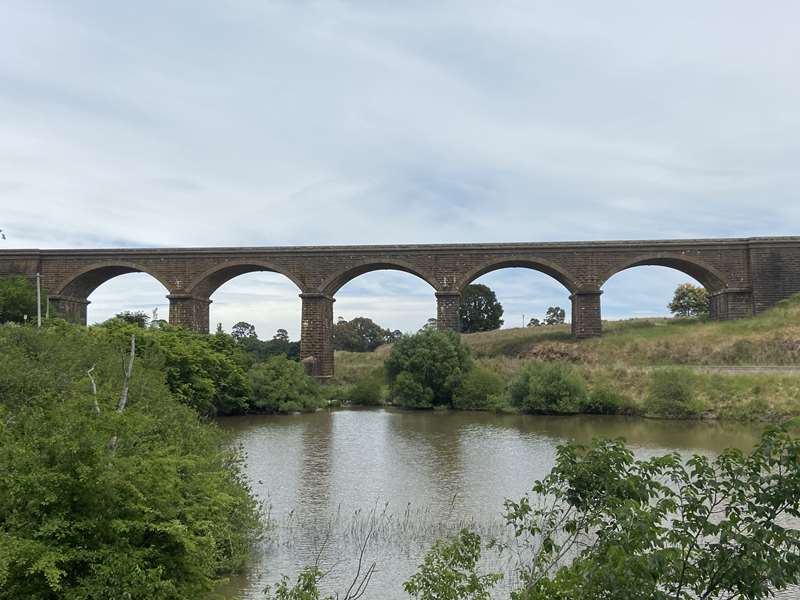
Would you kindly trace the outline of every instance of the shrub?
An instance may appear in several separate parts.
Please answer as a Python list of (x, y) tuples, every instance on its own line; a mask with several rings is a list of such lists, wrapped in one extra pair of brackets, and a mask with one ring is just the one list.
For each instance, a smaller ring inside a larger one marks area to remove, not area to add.
[(695, 396), (696, 375), (687, 369), (673, 368), (655, 370), (652, 375), (645, 406), (648, 413), (654, 416), (673, 418), (691, 418), (699, 416), (705, 410), (702, 401)]
[(27, 315), (29, 322), (34, 322), (37, 314), (36, 292), (33, 284), (25, 277), (19, 276), (0, 278), (0, 324), (7, 322), (23, 323)]
[(321, 398), (318, 384), (313, 378), (306, 374), (303, 365), (282, 355), (278, 355), (253, 366), (248, 373), (251, 390), (251, 408), (267, 412), (285, 412), (308, 411), (318, 408), (321, 404)]
[[(36, 598), (123, 598), (160, 600), (203, 597), (216, 587), (220, 574), (243, 567), (258, 528), (258, 511), (240, 471), (241, 457), (229, 449), (220, 430), (171, 397), (159, 362), (148, 355), (135, 358), (127, 406), (121, 413), (116, 410), (121, 388), (120, 349), (116, 340), (81, 327), (61, 324), (56, 328), (0, 327), (0, 366), (8, 359), (23, 370), (2, 372), (3, 391), (0, 395), (0, 519), (0, 599)], [(94, 365), (95, 393), (86, 372)]]
[(582, 376), (566, 363), (554, 362), (537, 362), (527, 364), (510, 386), (510, 395), (512, 404), (526, 412), (547, 414), (562, 413), (574, 413), (579, 411), (585, 402), (587, 396), (585, 383)]
[(497, 397), (504, 391), (505, 383), (499, 375), (481, 367), (475, 367), (464, 377), (459, 386), (455, 391), (453, 397), (453, 407), (461, 409), (486, 410), (496, 405)]
[(381, 369), (376, 372), (370, 374), (366, 377), (360, 380), (349, 389), (346, 396), (347, 403), (354, 405), (375, 406), (384, 404), (382, 395), (383, 389), (383, 370)]
[(581, 406), (582, 412), (590, 414), (631, 414), (635, 412), (635, 408), (630, 398), (607, 383), (601, 383), (592, 388)]
[(459, 335), (453, 332), (441, 332), (433, 330), (423, 330), (416, 334), (402, 337), (393, 345), (391, 353), (385, 362), (386, 373), (391, 386), (392, 395), (396, 402), (403, 406), (418, 408), (428, 408), (439, 405), (448, 405), (452, 403), (453, 394), (473, 365), (468, 347), (463, 344)]

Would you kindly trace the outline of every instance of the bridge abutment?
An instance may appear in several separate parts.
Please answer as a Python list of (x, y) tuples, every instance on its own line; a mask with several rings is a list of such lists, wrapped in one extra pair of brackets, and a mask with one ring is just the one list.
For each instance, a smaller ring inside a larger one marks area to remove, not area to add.
[(51, 310), (57, 316), (77, 324), (87, 325), (87, 308), (90, 301), (84, 298), (80, 298), (63, 295), (48, 296)]
[(454, 331), (458, 332), (461, 330), (460, 321), (460, 310), (461, 294), (458, 292), (436, 292), (437, 306), (437, 329), (441, 331)]
[(321, 379), (326, 379), (332, 377), (334, 372), (333, 320), (333, 304), (335, 300), (326, 294), (318, 293), (301, 293), (302, 309), (300, 359), (305, 364), (309, 374)]
[(601, 307), (600, 298), (602, 290), (575, 291), (570, 297), (572, 304), (571, 316), (572, 334), (576, 339), (581, 339), (600, 336), (602, 332)]
[(198, 332), (205, 333), (209, 333), (209, 307), (211, 303), (211, 299), (198, 297), (187, 294), (171, 294), (167, 296), (170, 302), (169, 315), (169, 323), (173, 325), (178, 325)]
[(753, 316), (754, 312), (754, 303), (752, 290), (747, 288), (727, 288), (709, 294), (709, 313), (711, 318), (715, 320), (725, 320), (741, 318)]

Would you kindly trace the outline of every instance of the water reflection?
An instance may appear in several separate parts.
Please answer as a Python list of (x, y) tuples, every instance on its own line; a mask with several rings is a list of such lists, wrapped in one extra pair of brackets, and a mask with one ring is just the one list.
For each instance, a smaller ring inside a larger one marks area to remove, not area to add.
[(229, 597), (259, 598), (264, 585), (277, 581), (281, 573), (293, 575), (304, 565), (313, 563), (319, 554), (324, 566), (337, 566), (325, 582), (329, 591), (340, 590), (354, 572), (358, 545), (370, 510), (386, 511), (388, 517), (369, 552), (379, 566), (366, 597), (389, 600), (403, 598), (401, 583), (414, 571), (424, 549), (447, 528), (467, 523), (489, 534), (503, 530), (500, 515), (504, 498), (521, 496), (553, 467), (556, 445), (571, 439), (585, 444), (595, 437), (624, 437), (637, 455), (645, 456), (669, 451), (715, 453), (727, 447), (751, 448), (760, 432), (758, 427), (734, 424), (677, 422), (614, 417), (542, 417), (459, 412), (425, 412), (378, 410), (352, 410), (289, 416), (251, 416), (220, 419), (220, 424), (234, 433), (247, 452), (246, 471), (257, 493), (271, 504), (276, 531), (259, 550), (250, 572), (224, 588)]

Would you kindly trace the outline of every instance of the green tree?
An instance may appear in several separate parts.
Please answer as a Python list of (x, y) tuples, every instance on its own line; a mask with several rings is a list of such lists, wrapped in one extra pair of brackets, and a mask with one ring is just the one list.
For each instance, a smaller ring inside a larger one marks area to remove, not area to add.
[(41, 329), (0, 326), (0, 548), (0, 600), (119, 598), (166, 600), (203, 597), (218, 585), (221, 574), (242, 568), (259, 529), (258, 510), (241, 473), (241, 456), (229, 448), (222, 433), (172, 397), (164, 381), (162, 358), (151, 352), (135, 358), (126, 409), (118, 410), (122, 381), (119, 365), (121, 353), (131, 342), (111, 336), (97, 328), (88, 329), (60, 322)]
[(36, 292), (34, 286), (26, 277), (20, 276), (0, 277), (0, 324), (9, 322), (24, 323), (25, 317), (32, 319), (37, 315)]
[(389, 330), (381, 327), (368, 318), (360, 317), (347, 321), (340, 317), (333, 328), (334, 349), (339, 350), (357, 352), (373, 352), (377, 347), (394, 340), (394, 334)]
[(503, 307), (498, 301), (494, 291), (482, 284), (473, 284), (465, 287), (462, 293), (459, 311), (461, 327), (462, 332), (467, 333), (496, 330), (503, 325)]
[(231, 335), (238, 341), (249, 339), (257, 339), (256, 327), (251, 324), (243, 321), (240, 321), (234, 325), (231, 331)]
[(386, 374), (391, 387), (393, 398), (400, 404), (408, 407), (427, 408), (438, 405), (448, 405), (452, 403), (453, 394), (472, 367), (472, 361), (470, 351), (463, 343), (459, 335), (454, 332), (442, 332), (426, 329), (416, 334), (403, 337), (394, 344), (391, 352), (385, 363)]
[(703, 286), (696, 286), (690, 283), (685, 283), (678, 286), (675, 291), (672, 301), (668, 305), (669, 310), (676, 316), (681, 317), (703, 317), (709, 315), (709, 299), (707, 291)]
[(288, 344), (290, 340), (287, 330), (283, 329), (284, 328), (279, 328), (276, 333), (273, 337), (273, 341), (284, 344)]
[(116, 314), (114, 318), (123, 321), (127, 323), (136, 325), (143, 328), (147, 327), (150, 320), (150, 317), (142, 311), (125, 311)]
[(426, 554), (416, 573), (402, 585), (405, 591), (418, 600), (491, 600), (491, 589), (502, 577), (500, 573), (479, 574), (478, 564), (481, 554), (481, 540), (479, 535), (462, 529), (456, 538), (450, 541), (438, 540)]
[(530, 319), (527, 325), (527, 327), (538, 327), (542, 325), (542, 323), (539, 319), (534, 317)]
[(596, 441), (589, 447), (568, 444), (558, 448), (556, 463), (549, 476), (533, 485), (534, 496), (506, 502), (506, 520), (516, 533), (515, 552), (531, 549), (532, 560), (523, 564), (519, 573), (524, 586), (512, 594), (513, 600), (653, 600), (684, 600), (734, 598), (760, 600), (800, 581), (800, 533), (781, 524), (783, 518), (800, 518), (800, 442), (783, 430), (769, 430), (749, 455), (730, 448), (714, 459), (697, 454), (687, 461), (676, 453), (638, 461), (621, 441)]
[(267, 412), (289, 412), (313, 410), (321, 405), (319, 386), (314, 379), (306, 374), (303, 365), (282, 355), (278, 355), (270, 358), (264, 362), (256, 364), (247, 372), (251, 390), (251, 407), (257, 410)]
[(560, 307), (548, 307), (543, 321), (544, 325), (552, 325), (563, 324), (565, 321), (565, 310)]

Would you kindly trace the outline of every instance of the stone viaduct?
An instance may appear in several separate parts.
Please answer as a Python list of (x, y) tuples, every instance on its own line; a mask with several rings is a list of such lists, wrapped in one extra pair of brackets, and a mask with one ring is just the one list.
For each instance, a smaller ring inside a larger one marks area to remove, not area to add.
[(680, 270), (703, 284), (709, 290), (712, 319), (731, 319), (753, 315), (800, 290), (800, 237), (765, 238), (544, 243), (356, 246), (50, 250), (0, 250), (0, 276), (20, 274), (32, 277), (39, 272), (52, 309), (75, 322), (86, 323), (88, 297), (102, 283), (123, 273), (146, 272), (164, 285), (170, 304), (169, 322), (203, 332), (208, 332), (210, 296), (224, 283), (241, 274), (256, 271), (274, 271), (287, 277), (298, 287), (302, 301), (301, 354), (317, 377), (324, 378), (333, 375), (332, 327), (334, 294), (348, 281), (369, 271), (390, 269), (412, 273), (430, 284), (436, 297), (439, 329), (459, 330), (458, 308), (462, 289), (481, 275), (505, 267), (526, 267), (555, 277), (569, 292), (572, 304), (572, 332), (577, 339), (601, 335), (601, 298), (603, 284), (616, 273), (639, 265), (660, 265)]

